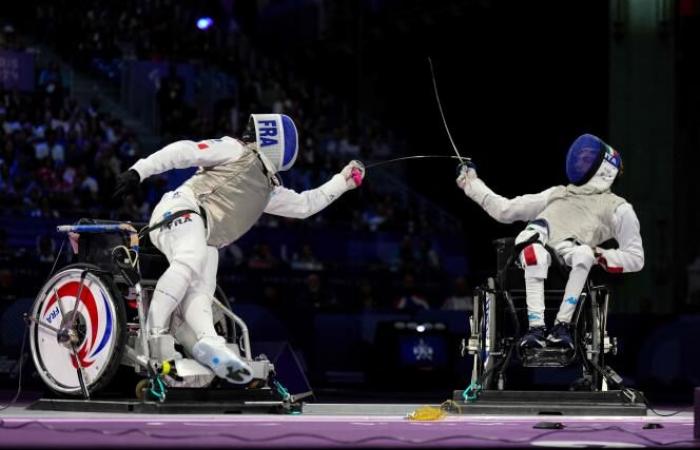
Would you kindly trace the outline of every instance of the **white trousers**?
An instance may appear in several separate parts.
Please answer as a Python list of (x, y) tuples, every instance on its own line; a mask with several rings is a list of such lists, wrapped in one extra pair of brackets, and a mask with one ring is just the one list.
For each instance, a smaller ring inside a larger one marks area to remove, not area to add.
[[(188, 354), (192, 355), (192, 348), (202, 337), (216, 337), (212, 308), (212, 300), (216, 290), (216, 277), (218, 265), (218, 249), (207, 245), (206, 228), (203, 219), (200, 215), (192, 213), (178, 218), (169, 224), (153, 231), (149, 235), (153, 243), (168, 259), (169, 267), (158, 280), (150, 303), (147, 320), (147, 329), (150, 336), (171, 333)], [(182, 187), (177, 190), (166, 193), (156, 206), (151, 217), (151, 224), (161, 221), (169, 214), (188, 209), (200, 211), (191, 190)]]
[[(529, 327), (545, 326), (544, 317), (545, 304), (544, 299), (544, 284), (551, 261), (550, 255), (544, 246), (548, 241), (547, 229), (535, 223), (531, 223), (517, 236), (515, 241), (516, 245), (531, 240), (535, 234), (539, 235), (536, 241), (527, 246), (520, 252), (519, 259), (525, 273), (525, 285)], [(553, 245), (554, 251), (563, 258), (564, 262), (572, 268), (568, 278), (563, 299), (556, 318), (556, 322), (570, 323), (590, 270), (595, 263), (595, 258), (592, 248), (586, 245), (578, 245), (570, 241), (563, 241)]]

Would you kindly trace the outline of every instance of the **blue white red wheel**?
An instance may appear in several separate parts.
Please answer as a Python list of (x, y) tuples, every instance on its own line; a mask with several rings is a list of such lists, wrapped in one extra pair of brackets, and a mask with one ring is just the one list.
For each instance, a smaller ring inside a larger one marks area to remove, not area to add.
[(125, 317), (123, 299), (115, 298), (116, 290), (112, 289), (111, 281), (107, 278), (88, 272), (81, 284), (81, 276), (86, 268), (96, 268), (85, 264), (67, 266), (58, 272), (43, 286), (34, 303), (31, 314), (35, 320), (31, 322), (30, 343), (33, 360), (40, 376), (50, 389), (58, 393), (77, 396), (82, 394), (78, 373), (82, 369), (85, 385), (90, 392), (96, 391), (108, 384), (120, 363), (125, 341)]

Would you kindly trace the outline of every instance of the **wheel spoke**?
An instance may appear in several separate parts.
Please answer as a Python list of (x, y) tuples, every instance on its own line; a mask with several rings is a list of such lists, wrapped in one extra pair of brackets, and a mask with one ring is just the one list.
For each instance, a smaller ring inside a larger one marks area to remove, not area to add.
[(89, 392), (86, 384), (88, 381), (87, 377), (81, 362), (79, 358), (78, 352), (75, 345), (71, 343), (71, 349), (77, 365), (77, 374), (79, 383), (83, 394), (85, 398), (89, 400), (90, 398)]
[(70, 319), (68, 328), (72, 329), (74, 325), (75, 320), (81, 300), (81, 295), (84, 287), (85, 281), (85, 271), (81, 276), (81, 281), (78, 290), (76, 298), (74, 307), (74, 311)]
[(58, 304), (62, 319), (63, 320), (65, 320), (65, 310), (62, 299), (58, 293), (58, 292), (54, 286), (53, 288), (53, 292), (57, 299)]
[(50, 325), (43, 322), (32, 316), (27, 316), (29, 320), (41, 327), (49, 330), (55, 333), (58, 333), (58, 329)]
[[(87, 400), (90, 398), (89, 392), (86, 386), (87, 377), (79, 357), (75, 344), (71, 343), (72, 354), (75, 359), (77, 366), (77, 374), (80, 386), (84, 396)], [(83, 283), (81, 283), (73, 310), (67, 326), (68, 330), (73, 330), (75, 316), (77, 315), (77, 310), (79, 303), (81, 292), (82, 294)], [(62, 300), (55, 287), (54, 286), (53, 291), (57, 298), (62, 318), (62, 320), (66, 320), (64, 304)]]

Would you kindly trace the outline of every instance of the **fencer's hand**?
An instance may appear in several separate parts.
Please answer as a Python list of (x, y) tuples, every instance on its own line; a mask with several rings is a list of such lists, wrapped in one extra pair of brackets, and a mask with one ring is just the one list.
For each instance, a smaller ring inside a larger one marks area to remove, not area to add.
[(604, 249), (603, 249), (599, 247), (595, 247), (594, 249), (593, 247), (594, 256), (596, 260), (596, 264), (600, 265), (604, 270), (609, 271), (608, 264), (607, 260), (604, 255)]
[(476, 166), (470, 162), (461, 165), (459, 175), (456, 180), (458, 187), (466, 192), (468, 189), (470, 184), (474, 179), (478, 178), (476, 171)]
[(364, 165), (361, 161), (353, 160), (343, 168), (340, 173), (346, 181), (348, 190), (354, 189), (360, 186), (364, 178), (365, 174), (365, 169)]
[(129, 169), (118, 176), (113, 198), (118, 198), (126, 195), (135, 191), (138, 187), (140, 183), (140, 177), (137, 171), (133, 169)]

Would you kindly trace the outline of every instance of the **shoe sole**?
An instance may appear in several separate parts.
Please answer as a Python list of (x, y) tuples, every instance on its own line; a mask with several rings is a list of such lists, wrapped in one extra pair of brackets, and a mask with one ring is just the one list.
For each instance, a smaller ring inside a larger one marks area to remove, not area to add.
[(538, 345), (528, 345), (532, 343), (532, 342), (528, 342), (520, 345), (521, 348), (526, 348), (524, 349), (531, 348), (545, 348), (546, 346), (546, 340), (537, 340), (533, 342)]
[(556, 347), (567, 348), (567, 347), (573, 349), (574, 347), (573, 343), (568, 344), (564, 345), (561, 345), (563, 341), (560, 339), (551, 338), (547, 338), (547, 342), (552, 344)]
[(226, 380), (234, 384), (246, 384), (253, 380), (253, 376), (250, 369), (245, 366), (241, 364), (234, 363), (226, 366), (227, 373), (225, 377)]

